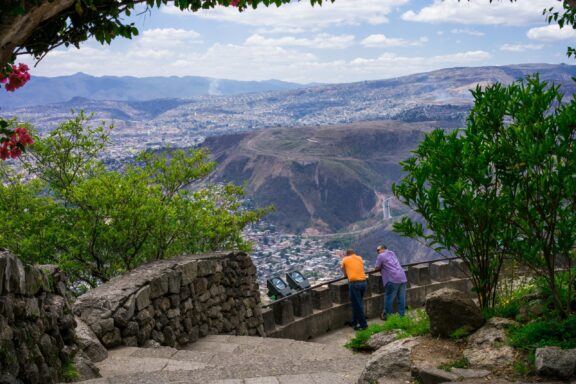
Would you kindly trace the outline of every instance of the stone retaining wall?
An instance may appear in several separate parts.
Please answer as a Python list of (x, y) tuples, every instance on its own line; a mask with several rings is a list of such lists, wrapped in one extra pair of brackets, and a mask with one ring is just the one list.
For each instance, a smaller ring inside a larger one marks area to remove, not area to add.
[[(329, 331), (342, 328), (345, 322), (351, 320), (351, 308), (348, 291), (348, 282), (344, 279), (326, 285), (299, 292), (295, 295), (272, 303), (263, 309), (264, 326), (267, 336), (300, 340), (307, 340), (324, 334)], [(405, 268), (408, 281), (407, 298), (407, 305), (412, 308), (423, 307), (426, 295), (439, 289), (446, 287), (457, 289), (471, 295), (471, 280), (466, 276), (464, 263), (459, 259), (453, 259), (421, 263), (409, 266)], [(365, 304), (365, 311), (368, 318), (379, 317), (383, 309), (384, 296), (380, 273), (373, 273), (368, 276), (368, 290), (364, 300)]]
[(78, 299), (74, 305), (74, 313), (88, 325), (106, 348), (122, 345), (139, 346), (150, 344), (150, 340), (172, 347), (185, 345), (209, 334), (256, 335), (264, 336), (263, 320), (261, 312), (259, 292), (256, 277), (256, 268), (246, 253), (214, 253), (205, 255), (183, 256), (173, 259), (149, 263), (92, 290)]
[(24, 266), (19, 259), (5, 250), (0, 250), (0, 383), (51, 383), (63, 381), (63, 368), (74, 359), (78, 350), (75, 340), (75, 329), (76, 325), (68, 299), (65, 276), (53, 266), (39, 267)]

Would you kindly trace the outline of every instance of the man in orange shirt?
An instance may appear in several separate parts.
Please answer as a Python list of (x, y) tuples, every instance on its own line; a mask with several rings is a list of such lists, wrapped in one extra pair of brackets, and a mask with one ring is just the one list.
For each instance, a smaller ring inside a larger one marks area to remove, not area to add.
[(342, 261), (342, 268), (345, 275), (348, 280), (349, 286), (349, 292), (352, 308), (353, 319), (351, 320), (355, 330), (367, 329), (367, 323), (364, 312), (364, 306), (363, 299), (367, 286), (367, 279), (364, 270), (363, 260), (361, 256), (356, 255), (354, 250), (348, 249), (345, 256)]

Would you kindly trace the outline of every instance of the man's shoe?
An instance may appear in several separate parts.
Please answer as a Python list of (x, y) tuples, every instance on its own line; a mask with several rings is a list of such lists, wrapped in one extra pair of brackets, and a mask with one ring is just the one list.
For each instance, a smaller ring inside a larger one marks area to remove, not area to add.
[(356, 326), (351, 322), (353, 321), (347, 321), (344, 323), (345, 326), (354, 327)]
[(380, 315), (380, 319), (384, 321), (388, 320), (387, 319), (387, 316), (385, 312), (383, 311)]
[(366, 326), (362, 326), (364, 327), (357, 325), (355, 327), (354, 325), (354, 330), (356, 331), (360, 330), (364, 330), (368, 327)]

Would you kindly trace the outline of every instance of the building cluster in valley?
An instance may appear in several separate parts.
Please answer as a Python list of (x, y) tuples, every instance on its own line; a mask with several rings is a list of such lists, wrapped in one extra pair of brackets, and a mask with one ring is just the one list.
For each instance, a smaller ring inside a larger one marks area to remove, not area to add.
[(287, 272), (295, 270), (300, 271), (309, 281), (311, 285), (317, 284), (343, 276), (340, 265), (341, 261), (339, 250), (329, 249), (326, 245), (327, 239), (284, 234), (276, 230), (274, 226), (265, 222), (261, 222), (245, 230), (244, 237), (253, 243), (252, 259), (257, 268), (258, 278), (262, 300), (267, 301), (266, 281), (273, 276), (279, 276), (286, 280), (285, 276)]

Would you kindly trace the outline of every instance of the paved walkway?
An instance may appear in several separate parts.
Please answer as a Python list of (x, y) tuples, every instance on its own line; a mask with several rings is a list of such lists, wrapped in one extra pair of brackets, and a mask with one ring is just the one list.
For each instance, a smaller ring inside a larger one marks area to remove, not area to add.
[(258, 384), (347, 384), (356, 382), (369, 356), (350, 352), (342, 345), (355, 333), (349, 328), (343, 328), (310, 342), (283, 339), (222, 335), (205, 337), (183, 349), (179, 350), (170, 347), (148, 348), (124, 347), (109, 351), (109, 357), (104, 361), (97, 364), (103, 377), (99, 379), (90, 380), (83, 383), (108, 383), (112, 384), (147, 383)]

